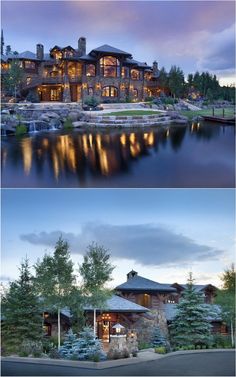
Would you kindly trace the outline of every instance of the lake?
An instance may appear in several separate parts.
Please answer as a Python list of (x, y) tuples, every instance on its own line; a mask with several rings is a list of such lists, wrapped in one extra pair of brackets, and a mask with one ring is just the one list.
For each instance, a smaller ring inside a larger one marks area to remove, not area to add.
[(2, 137), (2, 188), (32, 187), (70, 188), (101, 187), (117, 188), (146, 187), (234, 187), (234, 142), (234, 126), (204, 123), (198, 124), (142, 129), (84, 130), (39, 132), (21, 137), (10, 136)]

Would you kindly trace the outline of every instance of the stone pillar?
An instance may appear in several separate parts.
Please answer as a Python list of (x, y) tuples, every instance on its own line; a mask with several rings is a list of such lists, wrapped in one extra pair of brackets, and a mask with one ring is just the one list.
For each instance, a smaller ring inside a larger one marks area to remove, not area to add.
[(63, 98), (63, 102), (71, 102), (71, 96), (70, 87), (68, 75), (65, 75), (64, 77), (64, 81)]
[(109, 349), (116, 349), (121, 351), (126, 348), (127, 348), (127, 344), (126, 335), (111, 335), (110, 338), (110, 342)]

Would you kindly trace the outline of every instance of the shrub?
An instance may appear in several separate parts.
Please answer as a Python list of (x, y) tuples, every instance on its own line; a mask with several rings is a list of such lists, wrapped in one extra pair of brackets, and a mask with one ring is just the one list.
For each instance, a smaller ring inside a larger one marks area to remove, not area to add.
[(61, 356), (57, 348), (52, 348), (49, 352), (49, 357), (53, 359), (60, 359), (61, 357)]
[(51, 349), (55, 348), (55, 346), (53, 342), (52, 343), (52, 339), (47, 338), (43, 338), (42, 342), (43, 352), (45, 353), (49, 353)]
[(139, 342), (139, 345), (138, 346), (140, 350), (143, 349), (151, 348), (151, 344), (150, 343), (142, 342), (143, 341)]
[(162, 347), (156, 347), (155, 349), (155, 353), (161, 354), (165, 354), (167, 351), (165, 347), (161, 346)]
[(220, 334), (219, 332), (218, 334), (214, 334), (213, 337), (212, 346), (215, 348), (230, 348), (232, 347), (231, 342), (230, 336)]
[(99, 105), (100, 102), (99, 101), (96, 97), (92, 96), (88, 97), (87, 97), (84, 103), (86, 104), (84, 105), (86, 105), (93, 108)]
[(147, 102), (151, 102), (155, 99), (154, 98), (153, 96), (147, 96), (149, 97), (145, 97), (144, 101)]
[(42, 341), (38, 341), (24, 340), (21, 345), (20, 351), (19, 354), (21, 356), (27, 356), (31, 354), (35, 357), (40, 357), (43, 351)]
[(69, 130), (69, 129), (73, 129), (73, 127), (72, 120), (68, 118), (67, 118), (64, 123), (63, 126), (63, 128)]
[(21, 124), (16, 126), (16, 132), (15, 130), (16, 136), (20, 136), (27, 133), (27, 127), (25, 125)]

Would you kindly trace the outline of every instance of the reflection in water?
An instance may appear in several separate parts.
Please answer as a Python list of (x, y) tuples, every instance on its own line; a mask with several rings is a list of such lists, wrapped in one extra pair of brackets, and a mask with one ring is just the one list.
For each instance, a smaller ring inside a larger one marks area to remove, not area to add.
[[(20, 139), (14, 138), (5, 139), (2, 149), (2, 155), (3, 185), (9, 187), (23, 187), (24, 176), (31, 180), (33, 176), (42, 181), (41, 187), (54, 186), (58, 185), (62, 187), (85, 185), (90, 186), (86, 182), (109, 177), (121, 177), (130, 173), (134, 166), (133, 161), (145, 161), (144, 156), (149, 156), (150, 169), (155, 167), (157, 160), (166, 156), (172, 156), (173, 176), (176, 159), (180, 151), (185, 154), (182, 164), (186, 164), (187, 159), (189, 164), (195, 150), (206, 141), (210, 146), (217, 142), (217, 147), (221, 145), (222, 137), (226, 138), (223, 143), (232, 141), (233, 127), (228, 126), (224, 134), (224, 126), (208, 125), (201, 125), (197, 122), (189, 126), (161, 127), (157, 129), (141, 130), (104, 131), (90, 132), (79, 130), (66, 134), (62, 132), (54, 133), (39, 133), (33, 136), (24, 137)], [(21, 173), (21, 182), (10, 185), (7, 181), (12, 181), (13, 173)], [(204, 156), (199, 152), (199, 161), (204, 160)], [(173, 182), (169, 187), (178, 187), (177, 183)], [(164, 164), (158, 165), (158, 169), (164, 168)], [(142, 174), (139, 178), (140, 186), (142, 182)], [(150, 181), (154, 179), (150, 172)], [(118, 182), (115, 187), (120, 187)], [(133, 184), (127, 184), (130, 188)], [(148, 165), (145, 174), (149, 169)], [(50, 184), (46, 182), (50, 179)]]

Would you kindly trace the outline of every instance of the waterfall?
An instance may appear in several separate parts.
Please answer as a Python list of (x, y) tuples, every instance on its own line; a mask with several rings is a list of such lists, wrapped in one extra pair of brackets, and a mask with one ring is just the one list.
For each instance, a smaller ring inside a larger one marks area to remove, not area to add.
[(36, 133), (37, 132), (36, 128), (35, 121), (30, 121), (29, 128), (29, 133)]

